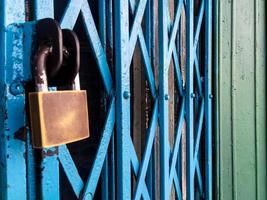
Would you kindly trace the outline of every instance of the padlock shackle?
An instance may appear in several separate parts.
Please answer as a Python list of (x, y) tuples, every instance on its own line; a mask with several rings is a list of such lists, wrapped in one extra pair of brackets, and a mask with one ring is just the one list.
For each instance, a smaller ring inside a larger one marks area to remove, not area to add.
[(56, 87), (60, 90), (72, 90), (76, 89), (76, 86), (75, 79), (79, 71), (80, 67), (80, 47), (79, 40), (77, 36), (74, 31), (67, 29), (62, 29), (63, 41), (63, 51), (62, 49), (63, 59), (62, 64), (57, 73), (53, 78), (49, 78), (49, 85), (58, 86)]
[(40, 45), (37, 52), (34, 57), (34, 63), (33, 61), (34, 68), (33, 66), (34, 73), (33, 71), (35, 83), (35, 88), (37, 92), (46, 91), (48, 91), (48, 86), (46, 62), (49, 55), (52, 51), (52, 47), (50, 47), (46, 45)]

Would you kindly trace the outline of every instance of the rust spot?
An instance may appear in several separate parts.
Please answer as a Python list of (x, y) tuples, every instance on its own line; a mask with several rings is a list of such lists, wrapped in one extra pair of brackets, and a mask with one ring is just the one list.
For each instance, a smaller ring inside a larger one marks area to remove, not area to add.
[(14, 137), (14, 138), (19, 140), (26, 141), (26, 137), (27, 129), (26, 127), (22, 127), (20, 128), (15, 132)]
[(53, 150), (50, 149), (46, 150), (42, 150), (42, 157), (44, 158), (48, 156), (48, 157), (56, 155), (58, 155), (58, 147), (54, 147), (56, 148)]

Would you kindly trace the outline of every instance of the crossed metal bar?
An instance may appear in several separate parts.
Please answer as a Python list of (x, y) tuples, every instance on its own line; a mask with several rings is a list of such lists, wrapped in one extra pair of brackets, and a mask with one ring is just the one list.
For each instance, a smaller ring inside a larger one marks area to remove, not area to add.
[[(207, 161), (211, 162), (211, 115), (211, 106), (210, 98), (206, 94), (211, 94), (210, 82), (210, 78), (206, 78), (206, 76), (211, 76), (210, 50), (211, 36), (211, 17), (211, 1), (207, 0), (202, 0), (199, 8), (199, 12), (196, 18), (196, 25), (194, 29), (194, 23), (193, 0), (182, 1), (177, 1), (174, 20), (172, 23), (170, 18), (167, 1), (162, 0), (160, 3), (160, 31), (160, 41), (162, 52), (160, 52), (160, 64), (162, 68), (159, 72), (163, 74), (160, 79), (163, 85), (160, 84), (160, 94), (163, 96), (168, 93), (168, 89), (165, 85), (168, 83), (167, 72), (169, 68), (171, 57), (173, 57), (175, 71), (178, 91), (181, 98), (185, 98), (186, 104), (185, 111), (186, 109), (187, 145), (187, 198), (191, 200), (195, 198), (198, 194), (207, 199), (211, 199), (211, 171), (210, 166)], [(167, 158), (169, 145), (166, 137), (167, 133), (165, 124), (169, 124), (166, 119), (162, 119), (160, 124), (161, 128), (161, 142), (163, 142), (161, 153), (163, 153), (161, 166), (163, 166), (161, 180), (161, 199), (169, 199), (172, 185), (174, 167), (177, 161), (176, 157), (179, 147), (179, 143), (181, 135), (177, 134), (175, 144), (170, 157), (171, 165), (170, 176), (169, 174), (168, 160)], [(179, 22), (181, 15), (181, 10), (186, 7), (186, 19), (187, 25), (186, 29), (187, 45), (186, 83), (186, 91), (183, 90), (180, 66), (175, 42), (178, 35)], [(206, 39), (205, 46), (206, 51), (205, 53), (205, 90), (202, 83), (197, 51), (200, 32), (204, 26), (202, 22), (205, 8), (205, 35)], [(206, 161), (205, 166), (206, 172), (205, 176), (209, 177), (205, 184), (206, 194), (204, 194), (203, 185), (202, 174), (199, 163), (199, 149), (201, 138), (201, 133), (205, 130), (206, 144), (205, 142), (206, 153), (205, 157)], [(194, 83), (193, 76), (196, 80), (196, 90), (200, 104), (198, 110), (194, 110), (193, 102), (195, 97), (194, 90)], [(166, 112), (164, 118), (168, 118), (167, 106), (162, 97), (162, 101), (161, 105), (162, 109), (159, 113)], [(181, 199), (181, 193), (180, 188), (175, 187), (178, 199)], [(196, 172), (198, 189), (194, 187), (194, 176)], [(205, 115), (205, 129), (202, 128)], [(181, 105), (180, 116), (184, 111)], [(203, 89), (205, 92), (205, 98), (203, 95)], [(170, 183), (166, 180), (170, 177)], [(204, 105), (208, 102), (209, 106)], [(165, 46), (167, 42), (168, 46)]]
[[(201, 171), (199, 164), (199, 148), (204, 118), (205, 116), (205, 135), (207, 148), (206, 153), (206, 178), (205, 195), (206, 199), (211, 199), (211, 114), (211, 106), (210, 97), (211, 89), (210, 76), (211, 58), (210, 54), (211, 24), (211, 5), (210, 0), (202, 0), (195, 30), (193, 28), (193, 0), (179, 0), (177, 4), (174, 22), (170, 21), (167, 0), (159, 0), (160, 28), (159, 39), (161, 44), (160, 51), (160, 66), (159, 97), (158, 101), (155, 82), (146, 39), (143, 32), (141, 24), (148, 0), (141, 0), (137, 3), (133, 0), (129, 0), (129, 6), (127, 0), (115, 0), (115, 29), (119, 31), (115, 38), (117, 64), (116, 69), (116, 89), (111, 75), (103, 45), (99, 37), (89, 5), (87, 1), (77, 1), (71, 0), (68, 4), (60, 23), (63, 28), (73, 28), (80, 12), (82, 14), (86, 32), (94, 53), (106, 92), (111, 99), (98, 150), (92, 167), (86, 183), (82, 181), (66, 146), (59, 147), (59, 159), (77, 197), (85, 199), (92, 199), (98, 182), (116, 121), (117, 125), (118, 161), (118, 198), (123, 199), (131, 198), (131, 166), (137, 181), (133, 195), (133, 199), (147, 199), (151, 198), (146, 182), (146, 177), (150, 160), (152, 156), (152, 151), (158, 120), (160, 125), (161, 155), (161, 199), (169, 199), (172, 183), (174, 184), (178, 199), (182, 198), (180, 181), (177, 170), (177, 165), (181, 140), (182, 124), (186, 118), (188, 139), (187, 143), (188, 161), (189, 166), (188, 171), (187, 191), (188, 199), (194, 199), (194, 175), (196, 171), (200, 194), (204, 195)], [(129, 108), (130, 102), (129, 95), (129, 70), (137, 41), (139, 42), (146, 73), (146, 77), (153, 100), (153, 108), (150, 123), (148, 128), (145, 149), (141, 162), (138, 159), (130, 134), (130, 117)], [(168, 79), (167, 74), (171, 60), (173, 56), (178, 92), (181, 102), (177, 126), (175, 130), (175, 141), (172, 151), (168, 143)], [(187, 9), (187, 44), (188, 55), (187, 60), (187, 78), (186, 89), (183, 88), (179, 60), (175, 43), (179, 30), (179, 22), (181, 15), (181, 9)], [(208, 32), (205, 45), (209, 45), (205, 54), (205, 96), (203, 96), (203, 89), (199, 67), (198, 56), (196, 52), (204, 14), (205, 9), (205, 27)], [(193, 125), (194, 121), (193, 100), (193, 77), (195, 77), (197, 90), (201, 100), (195, 129)], [(133, 26), (129, 28), (129, 11), (134, 15)], [(113, 92), (116, 91), (116, 102)], [(196, 134), (195, 143), (192, 137)], [(38, 13), (47, 12), (44, 9)], [(195, 71), (192, 70), (193, 62)]]

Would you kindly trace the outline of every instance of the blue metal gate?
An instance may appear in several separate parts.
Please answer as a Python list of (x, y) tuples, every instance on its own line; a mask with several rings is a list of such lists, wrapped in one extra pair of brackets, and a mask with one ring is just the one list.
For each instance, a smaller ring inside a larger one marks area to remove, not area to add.
[[(212, 27), (212, 0), (179, 0), (173, 1), (174, 9), (170, 12), (169, 1), (165, 0), (154, 1), (150, 0), (98, 0), (98, 16), (93, 15), (91, 8), (94, 2), (85, 0), (72, 0), (66, 1), (63, 14), (59, 18), (61, 27), (73, 29), (79, 16), (82, 17), (85, 32), (102, 80), (106, 114), (100, 139), (94, 159), (85, 181), (81, 178), (71, 154), (67, 146), (42, 150), (40, 162), (36, 162), (35, 153), (30, 144), (30, 137), (25, 106), (26, 106), (25, 83), (31, 79), (30, 59), (31, 51), (31, 37), (33, 33), (32, 24), (24, 24), (30, 14), (36, 20), (48, 17), (53, 18), (58, 15), (54, 0), (38, 0), (34, 2), (21, 0), (0, 0), (1, 13), (0, 48), (0, 100), (1, 110), (0, 117), (1, 121), (0, 150), (0, 195), (1, 199), (16, 200), (32, 199), (55, 200), (60, 199), (60, 182), (59, 167), (61, 166), (77, 199), (93, 199), (95, 195), (98, 184), (101, 184), (102, 199), (158, 199), (160, 194), (160, 199), (212, 199), (212, 90), (211, 86), (212, 80), (212, 53), (211, 33)], [(151, 106), (142, 158), (139, 160), (132, 138), (132, 108), (131, 67), (137, 43), (139, 45), (149, 93)], [(170, 122), (169, 103), (170, 95), (174, 96), (175, 108), (175, 130), (173, 142), (169, 140), (169, 130)], [(173, 66), (175, 77), (173, 83), (169, 81), (169, 68)], [(175, 93), (171, 95), (169, 89), (170, 84), (174, 84), (176, 89)], [(109, 54), (113, 48), (115, 53), (114, 62)], [(183, 68), (181, 58), (186, 56), (186, 63)], [(158, 133), (159, 139), (159, 147), (155, 140)], [(182, 143), (182, 135), (186, 139), (186, 143)], [(187, 39), (183, 48), (183, 37)], [(26, 10), (30, 8), (33, 13)], [(186, 179), (181, 178), (186, 174)]]

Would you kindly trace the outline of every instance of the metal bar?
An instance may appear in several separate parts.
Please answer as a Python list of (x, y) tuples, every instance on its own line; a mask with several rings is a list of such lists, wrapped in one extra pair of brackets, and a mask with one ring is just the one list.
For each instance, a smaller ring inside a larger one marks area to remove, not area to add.
[(177, 10), (176, 10), (174, 22), (170, 37), (168, 44), (168, 50), (167, 65), (169, 65), (171, 59), (171, 55), (173, 51), (173, 48), (175, 44), (175, 39), (177, 35), (179, 22), (180, 22), (182, 6), (183, 4), (183, 0), (179, 0), (179, 3), (177, 5)]
[[(151, 50), (152, 42), (151, 38), (153, 33), (152, 30), (152, 6), (151, 8), (152, 1), (150, 0), (148, 0), (146, 5), (145, 12), (145, 36), (146, 44), (148, 51), (150, 62), (151, 60)], [(156, 119), (156, 121), (154, 133), (153, 142), (152, 146), (151, 153), (149, 160), (148, 168), (146, 178), (147, 183), (150, 196), (151, 199), (153, 199), (153, 170), (153, 165), (154, 147), (154, 140), (156, 132), (156, 128), (158, 120), (158, 116)], [(152, 70), (153, 83), (152, 83), (155, 87), (154, 75)], [(147, 98), (148, 100), (147, 90), (145, 90), (145, 98)], [(148, 139), (145, 139), (146, 143), (148, 143)], [(158, 101), (156, 101), (157, 104), (157, 108), (158, 106)], [(152, 113), (152, 119), (150, 120), (153, 120), (153, 115)], [(154, 95), (151, 91), (152, 95), (153, 97)], [(152, 64), (151, 66), (151, 71), (152, 69)], [(158, 108), (157, 109), (157, 114), (158, 112)], [(156, 92), (155, 90), (154, 93)]]
[(196, 20), (196, 28), (194, 36), (194, 46), (195, 50), (197, 48), (197, 44), (199, 40), (199, 35), (201, 30), (203, 17), (204, 15), (204, 1), (206, 0), (202, 0), (201, 2), (200, 9), (198, 16)]
[(203, 94), (202, 89), (202, 83), (200, 73), (199, 67), (199, 63), (198, 58), (196, 52), (194, 55), (194, 63), (195, 69), (194, 67), (195, 71), (195, 74), (194, 72), (196, 79), (197, 83), (197, 87), (199, 94), (202, 98)]
[(181, 187), (179, 181), (178, 175), (176, 171), (174, 171), (174, 179), (173, 177), (174, 181), (175, 190), (177, 194), (177, 199), (180, 200), (182, 199)]
[[(202, 130), (204, 114), (204, 98), (201, 103), (200, 108), (199, 115), (197, 119), (196, 130), (195, 129), (196, 135), (194, 147), (194, 164), (197, 160), (198, 156), (197, 156), (199, 151), (199, 147), (200, 143)], [(195, 167), (195, 164), (194, 165)]]
[[(1, 131), (0, 143), (0, 199), (6, 200), (19, 199), (26, 200), (26, 162), (24, 157), (26, 149), (25, 143), (27, 127), (24, 115), (25, 98), (23, 86), (21, 81), (24, 81), (24, 72), (26, 78), (29, 78), (30, 70), (26, 69), (22, 72), (24, 61), (23, 42), (23, 27), (18, 25), (11, 25), (9, 24), (25, 22), (24, 1), (21, 0), (11, 1), (4, 0), (0, 2), (0, 24), (1, 28), (0, 33), (0, 100), (0, 133)], [(16, 136), (22, 136), (20, 139)]]
[(154, 104), (154, 106), (151, 121), (149, 127), (147, 131), (147, 136), (145, 149), (141, 165), (139, 169), (138, 177), (136, 186), (136, 190), (134, 194), (134, 199), (136, 200), (140, 199), (142, 190), (143, 190), (143, 186), (145, 183), (145, 177), (147, 173), (148, 168), (152, 153), (152, 149), (154, 141), (156, 130), (157, 121), (158, 115), (158, 104), (157, 99)]
[(41, 199), (44, 200), (49, 200), (53, 199), (54, 200), (58, 200), (60, 199), (59, 186), (59, 164), (57, 156), (58, 154), (58, 148), (51, 148), (47, 149), (42, 149), (42, 158), (40, 168), (42, 169), (41, 172)]
[(63, 28), (73, 29), (80, 13), (81, 9), (82, 6), (84, 1), (83, 0), (79, 1), (75, 0), (70, 0), (65, 10), (61, 19), (60, 20), (60, 26)]
[(140, 0), (138, 4), (136, 9), (133, 11), (135, 11), (135, 15), (132, 27), (131, 28), (129, 40), (128, 53), (128, 62), (132, 61), (131, 60), (132, 55), (134, 51), (134, 49), (137, 39), (139, 31), (141, 28), (141, 26), (140, 25), (144, 15), (146, 6), (147, 0)]
[[(180, 42), (180, 52), (181, 68), (183, 84), (183, 89), (186, 83), (186, 39), (186, 32), (185, 7), (184, 5), (181, 14), (180, 37), (181, 35)], [(181, 175), (182, 195), (182, 199), (186, 199), (186, 168), (187, 164), (186, 163), (186, 123), (184, 119), (182, 131), (182, 136), (181, 155), (181, 160), (182, 164), (181, 168)]]
[(106, 0), (102, 0), (98, 1), (98, 2), (99, 24), (99, 37), (102, 43), (103, 49), (106, 50)]
[[(133, 125), (132, 134), (132, 138), (134, 146), (131, 147), (132, 152), (137, 152), (135, 153), (130, 153), (138, 155), (138, 160), (134, 158), (131, 159), (135, 177), (133, 175), (132, 177), (133, 185), (132, 183), (133, 198), (135, 195), (135, 191), (138, 185), (137, 181), (140, 177), (141, 165), (142, 165), (141, 161), (139, 166), (139, 163), (144, 157), (143, 151), (145, 147), (146, 135), (147, 129), (146, 125), (147, 121), (147, 115), (146, 104), (143, 103), (146, 101), (146, 83), (145, 76), (144, 72), (146, 67), (146, 61), (149, 61), (149, 57), (148, 54), (147, 49), (145, 49), (146, 52), (145, 61), (142, 57), (142, 48), (142, 44), (138, 45), (136, 40), (136, 45), (134, 45), (135, 49), (134, 48), (133, 58), (129, 59), (129, 62), (132, 62), (131, 66), (132, 68), (131, 73), (132, 71), (133, 86), (132, 84), (133, 92), (132, 104), (133, 106), (133, 115), (132, 113), (133, 119), (132, 121)], [(147, 182), (140, 183), (145, 187), (144, 193), (142, 194), (144, 199), (148, 199), (149, 195)], [(130, 5), (130, 12), (131, 16), (134, 16), (136, 8)], [(146, 48), (146, 42), (143, 37), (143, 46)], [(140, 31), (143, 35), (143, 31), (141, 27), (139, 27), (139, 33)], [(137, 160), (138, 162), (132, 162)]]
[(26, 149), (27, 163), (27, 199), (30, 200), (35, 200), (36, 198), (36, 187), (37, 183), (35, 175), (36, 173), (36, 167), (34, 157), (34, 151), (31, 144), (30, 137), (30, 132), (27, 128), (27, 141), (26, 145), (27, 151)]
[[(27, 161), (26, 165), (27, 169), (27, 199), (30, 200), (35, 200), (37, 195), (36, 190), (37, 192), (37, 186), (36, 188), (37, 183), (36, 176), (35, 152), (31, 144), (31, 138), (30, 133), (31, 135), (29, 128), (26, 128), (27, 135), (26, 136), (26, 157)], [(33, 32), (34, 32), (32, 23), (27, 23), (23, 25), (24, 37), (24, 43), (23, 50), (25, 55), (31, 55), (32, 47), (32, 36)], [(24, 69), (25, 71), (25, 66), (31, 66), (31, 56), (25, 56), (24, 59)], [(24, 116), (26, 121), (27, 121), (27, 117), (25, 116)], [(28, 71), (31, 71), (30, 67)]]
[(210, 200), (212, 199), (212, 117), (211, 92), (211, 87), (212, 77), (211, 73), (212, 61), (211, 62), (212, 50), (212, 1), (210, 0), (205, 0), (205, 199)]
[(106, 0), (108, 1), (107, 6), (106, 12), (107, 18), (106, 17), (107, 21), (107, 35), (108, 45), (109, 43), (110, 47), (113, 47), (113, 0)]
[(168, 49), (168, 31), (166, 21), (167, 23), (167, 7), (168, 5), (166, 0), (159, 0), (159, 110), (160, 114), (159, 118), (160, 132), (160, 167), (161, 165), (160, 172), (160, 197), (162, 200), (169, 199), (169, 195), (167, 192), (169, 187), (169, 146), (168, 141), (169, 125), (168, 115), (169, 117), (168, 110), (168, 98), (169, 100), (168, 91), (168, 66), (166, 66), (166, 61)]
[(194, 2), (193, 0), (190, 0), (186, 1), (186, 30), (187, 34), (186, 43), (187, 54), (186, 63), (186, 121), (187, 125), (186, 126), (187, 142), (186, 146), (187, 146), (187, 197), (188, 200), (194, 200), (194, 184), (193, 167), (194, 133), (194, 122), (193, 99), (194, 96), (193, 91), (194, 93), (193, 87), (194, 81), (193, 83), (194, 72), (193, 65), (194, 59), (193, 36), (194, 31), (193, 27), (194, 9)]
[(40, 19), (49, 17), (50, 18), (54, 18), (54, 1), (52, 0), (34, 0), (35, 8), (35, 19)]
[[(42, 158), (40, 166), (42, 170), (41, 171), (41, 181), (40, 179), (41, 184), (40, 193), (42, 200), (46, 200), (51, 199), (59, 200), (60, 198), (59, 187), (59, 164), (57, 158), (58, 153), (58, 149), (56, 148), (52, 148), (50, 149), (43, 149), (42, 152), (41, 158)], [(50, 0), (43, 0), (39, 1), (35, 0), (35, 19), (39, 19), (48, 17), (53, 18), (54, 16), (54, 2)]]
[[(133, 40), (130, 39), (129, 43), (130, 47), (129, 54), (129, 58), (131, 58), (134, 52), (134, 48), (136, 43), (136, 40), (138, 37), (140, 44), (140, 46), (142, 53), (143, 60), (145, 64), (145, 70), (148, 81), (149, 87), (153, 98), (157, 97), (156, 96), (155, 80), (154, 79), (152, 67), (150, 60), (150, 54), (148, 51), (149, 48), (147, 48), (147, 37), (145, 41), (145, 38), (142, 30), (141, 23), (137, 23), (136, 27), (137, 31), (132, 33), (130, 38), (135, 38), (135, 37), (132, 36), (136, 34), (136, 37), (137, 38)], [(130, 8), (132, 13), (136, 12), (135, 11), (135, 0), (130, 0)], [(128, 61), (131, 62), (131, 59)]]
[(110, 108), (109, 106), (107, 117), (103, 131), (103, 134), (100, 140), (99, 148), (97, 150), (96, 156), (92, 167), (83, 191), (83, 200), (92, 199), (94, 195), (100, 175), (105, 159), (108, 149), (108, 148), (113, 131), (115, 122), (115, 98), (113, 97), (112, 101), (111, 99)]
[(116, 172), (115, 165), (115, 152), (116, 154), (115, 149), (115, 143), (114, 132), (112, 133), (111, 144), (111, 167), (110, 178), (111, 176), (110, 182), (111, 184), (110, 189), (111, 187), (110, 198), (111, 200), (115, 200), (116, 198), (116, 185), (115, 187), (116, 181), (116, 177), (115, 170)]
[(175, 73), (177, 81), (177, 86), (179, 93), (180, 96), (183, 96), (184, 95), (183, 86), (181, 73), (180, 66), (177, 53), (176, 47), (174, 47), (173, 56), (174, 63)]
[(203, 193), (203, 182), (202, 184), (203, 180), (202, 182), (202, 177), (199, 164), (198, 159), (195, 165), (197, 177), (198, 182), (197, 180), (199, 190), (196, 190), (197, 193), (198, 191), (201, 195), (202, 197)]
[(62, 166), (63, 169), (67, 177), (74, 192), (77, 198), (81, 197), (80, 196), (80, 194), (84, 186), (84, 184), (80, 176), (73, 160), (66, 145), (63, 145), (59, 147), (58, 157)]
[[(135, 150), (134, 147), (133, 143), (131, 143), (130, 148), (131, 148), (130, 151), (132, 168), (135, 176), (137, 177), (139, 172), (139, 168), (140, 166), (138, 158)], [(144, 184), (142, 190), (143, 190), (142, 193), (142, 197), (145, 199), (150, 199), (149, 196), (148, 190), (146, 184)]]
[(89, 5), (87, 1), (84, 1), (84, 2), (81, 9), (84, 22), (86, 30), (87, 35), (93, 50), (98, 66), (106, 91), (109, 95), (112, 93), (113, 86), (111, 74), (109, 68), (107, 61), (106, 55), (104, 50), (96, 28), (92, 14)]
[(117, 199), (131, 199), (131, 183), (130, 154), (129, 144), (130, 132), (130, 79), (129, 66), (127, 65), (129, 57), (124, 55), (128, 55), (129, 31), (129, 5), (128, 0), (115, 0), (115, 30), (117, 30), (115, 37), (115, 56), (116, 92), (116, 107), (117, 147)]
[(138, 36), (139, 34), (140, 47), (141, 47), (142, 55), (145, 65), (145, 69), (146, 75), (148, 82), (152, 97), (155, 99), (156, 97), (156, 91), (155, 82), (153, 74), (152, 66), (150, 60), (150, 56), (147, 50), (147, 46), (146, 46), (143, 34), (141, 29), (138, 30), (140, 30)]
[[(178, 157), (178, 152), (180, 145), (181, 136), (182, 132), (182, 126), (184, 119), (184, 101), (186, 100), (182, 99), (181, 107), (181, 111), (180, 112), (178, 121), (176, 131), (176, 136), (173, 150), (172, 155), (170, 161), (171, 159), (170, 170), (170, 176), (169, 181), (171, 186), (173, 180), (174, 174), (175, 170), (176, 172), (176, 167), (175, 167), (177, 163)], [(169, 188), (169, 193), (171, 189), (172, 188)]]
[[(114, 42), (112, 41), (114, 40), (113, 35), (114, 28), (113, 27), (113, 0), (105, 0), (107, 1), (106, 5), (107, 5), (106, 13), (107, 17), (106, 16), (107, 24), (107, 29), (106, 33), (107, 37), (107, 56), (109, 63), (110, 71), (112, 72), (114, 68), (113, 55)], [(109, 167), (109, 195), (108, 199), (115, 200), (116, 198), (116, 189), (115, 184), (116, 186), (115, 165), (115, 145), (114, 132), (114, 128), (112, 134), (110, 143), (110, 147)]]
[[(106, 38), (107, 33), (106, 14), (107, 5), (105, 4), (107, 3), (106, 0), (102, 0), (98, 1), (98, 6), (99, 26), (99, 36), (102, 43), (103, 48), (107, 53), (107, 36)], [(108, 151), (107, 151), (103, 165), (101, 176), (101, 199), (104, 200), (109, 198), (109, 181), (108, 172), (109, 168), (108, 161), (109, 163), (108, 156)], [(107, 95), (102, 93), (102, 100), (105, 106), (105, 108), (103, 109), (107, 110), (106, 103), (107, 105)]]

